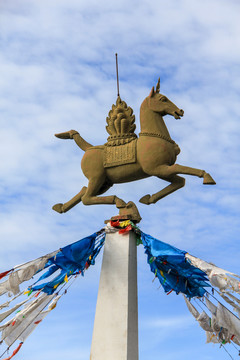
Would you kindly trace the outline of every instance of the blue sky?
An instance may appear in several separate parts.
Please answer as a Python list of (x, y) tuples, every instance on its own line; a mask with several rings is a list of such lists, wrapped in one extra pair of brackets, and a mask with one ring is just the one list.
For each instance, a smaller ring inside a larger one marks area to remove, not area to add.
[[(127, 1), (28, 0), (0, 1), (0, 65), (1, 69), (0, 88), (1, 128), (0, 227), (1, 245), (0, 262), (2, 271), (16, 264), (32, 259), (82, 238), (102, 228), (105, 220), (117, 213), (113, 206), (95, 206), (85, 207), (81, 204), (61, 216), (50, 209), (54, 203), (66, 201), (76, 194), (87, 182), (81, 171), (80, 163), (83, 153), (73, 142), (56, 139), (53, 134), (75, 128), (89, 143), (102, 144), (106, 141), (105, 118), (116, 99), (115, 52), (119, 53), (120, 95), (134, 111), (138, 133), (140, 104), (161, 76), (161, 92), (168, 97), (186, 113), (180, 122), (169, 116), (164, 117), (172, 138), (179, 144), (182, 151), (176, 163), (206, 169), (218, 183), (213, 187), (203, 186), (200, 179), (186, 176), (186, 187), (155, 204), (148, 207), (139, 203), (139, 210), (143, 219), (140, 226), (143, 231), (201, 258), (239, 274), (239, 208), (240, 198), (239, 183), (240, 163), (239, 126), (240, 54), (239, 37), (240, 29), (239, 16), (240, 6), (238, 1), (209, 0)], [(216, 346), (205, 344), (205, 335), (189, 314), (182, 297), (171, 294), (167, 297), (152, 279), (142, 248), (138, 248), (139, 326), (140, 360), (162, 357), (166, 360), (181, 358), (198, 360), (225, 359), (228, 355)], [(89, 269), (85, 278), (75, 282), (68, 294), (25, 343), (19, 356), (27, 360), (56, 359), (84, 360), (89, 358), (101, 258), (94, 267)], [(154, 193), (166, 185), (154, 177), (135, 183), (114, 186), (108, 193), (136, 202), (147, 193)]]

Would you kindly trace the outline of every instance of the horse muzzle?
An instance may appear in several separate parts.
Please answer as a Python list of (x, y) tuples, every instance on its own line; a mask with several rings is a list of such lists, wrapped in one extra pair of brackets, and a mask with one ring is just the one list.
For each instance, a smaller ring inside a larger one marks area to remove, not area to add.
[(175, 119), (179, 119), (184, 115), (184, 111), (181, 109), (177, 110), (173, 113), (173, 115)]

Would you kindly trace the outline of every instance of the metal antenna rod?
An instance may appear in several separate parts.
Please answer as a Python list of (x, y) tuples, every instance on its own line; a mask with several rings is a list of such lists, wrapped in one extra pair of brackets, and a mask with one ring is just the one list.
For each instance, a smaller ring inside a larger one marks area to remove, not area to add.
[(117, 53), (115, 54), (116, 58), (116, 67), (117, 81), (117, 92), (118, 90), (117, 96), (119, 97), (120, 96), (119, 91), (119, 83), (118, 68), (118, 60), (117, 55), (118, 57)]

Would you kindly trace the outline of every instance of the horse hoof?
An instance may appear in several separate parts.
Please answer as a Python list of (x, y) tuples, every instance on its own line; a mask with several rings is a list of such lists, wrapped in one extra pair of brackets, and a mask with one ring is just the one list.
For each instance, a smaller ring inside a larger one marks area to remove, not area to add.
[(151, 196), (149, 194), (144, 196), (138, 201), (141, 203), (148, 205), (150, 204), (150, 200)]
[(203, 180), (203, 184), (211, 185), (215, 185), (216, 183), (213, 178), (212, 178), (210, 174), (206, 173), (205, 172)]
[(116, 203), (115, 203), (117, 208), (119, 209), (124, 208), (126, 207), (126, 203), (122, 200), (118, 198), (116, 199)]
[(61, 203), (57, 203), (59, 204), (55, 204), (52, 208), (54, 210), (59, 213), (63, 213), (63, 204)]

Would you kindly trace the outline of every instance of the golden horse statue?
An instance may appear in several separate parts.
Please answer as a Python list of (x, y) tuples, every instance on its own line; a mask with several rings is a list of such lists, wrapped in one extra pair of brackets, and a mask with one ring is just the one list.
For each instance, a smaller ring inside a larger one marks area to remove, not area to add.
[(180, 152), (180, 148), (171, 138), (162, 116), (171, 115), (176, 119), (180, 119), (184, 115), (184, 111), (180, 109), (164, 95), (160, 94), (160, 78), (155, 89), (152, 87), (149, 95), (144, 100), (141, 105), (140, 112), (140, 119), (141, 131), (138, 138), (134, 132), (135, 128), (134, 119), (131, 108), (118, 97), (117, 102), (109, 113), (107, 130), (110, 135), (107, 144), (99, 146), (94, 146), (85, 141), (76, 130), (72, 130), (54, 135), (59, 138), (64, 139), (74, 139), (75, 143), (85, 152), (82, 159), (81, 164), (82, 171), (89, 181), (87, 187), (83, 187), (80, 192), (71, 199), (65, 203), (59, 203), (53, 206), (54, 210), (60, 213), (66, 212), (81, 201), (84, 205), (103, 204), (115, 204), (118, 209), (125, 208), (127, 204), (121, 199), (114, 195), (110, 196), (99, 196), (104, 193), (114, 184), (129, 182), (146, 178), (151, 176), (155, 176), (170, 183), (170, 184), (155, 194), (142, 196), (140, 202), (147, 205), (155, 203), (159, 200), (168, 195), (181, 188), (185, 185), (185, 179), (177, 174), (184, 174), (196, 176), (203, 179), (203, 184), (216, 184), (211, 176), (203, 170), (180, 165), (175, 163), (177, 156)]

